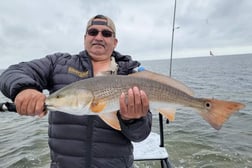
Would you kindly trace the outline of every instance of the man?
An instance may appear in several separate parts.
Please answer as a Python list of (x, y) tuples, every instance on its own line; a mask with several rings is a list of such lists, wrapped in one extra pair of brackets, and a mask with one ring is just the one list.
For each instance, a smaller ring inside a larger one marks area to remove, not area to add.
[[(25, 62), (10, 66), (0, 77), (0, 88), (3, 94), (13, 100), (16, 105), (17, 111), (20, 115), (26, 115), (33, 116), (37, 115), (42, 116), (47, 115), (44, 109), (44, 105), (46, 97), (41, 91), (47, 89), (51, 93), (73, 82), (103, 74), (104, 72), (112, 74), (128, 75), (130, 73), (134, 73), (134, 69), (140, 65), (137, 61), (133, 61), (130, 56), (122, 55), (114, 50), (117, 44), (116, 31), (113, 21), (108, 17), (101, 15), (97, 15), (89, 20), (87, 24), (86, 32), (84, 36), (84, 42), (85, 50), (76, 55), (72, 55), (65, 53), (57, 53), (41, 59)], [(149, 105), (148, 98), (144, 91), (140, 90), (136, 87), (128, 89), (128, 93), (123, 93), (118, 100), (120, 103), (120, 109), (117, 114), (122, 130), (120, 131), (115, 130), (107, 125), (97, 116), (77, 116), (55, 111), (49, 113), (49, 145), (51, 152), (51, 168), (96, 168), (100, 167), (107, 168), (124, 168), (133, 167), (133, 149), (131, 141), (142, 141), (148, 136), (151, 130), (151, 114), (149, 111)]]

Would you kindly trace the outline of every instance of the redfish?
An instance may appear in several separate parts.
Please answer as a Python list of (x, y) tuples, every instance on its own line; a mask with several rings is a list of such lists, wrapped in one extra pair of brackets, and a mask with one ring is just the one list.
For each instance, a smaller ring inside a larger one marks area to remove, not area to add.
[(235, 112), (245, 107), (242, 103), (230, 101), (220, 100), (209, 98), (198, 98), (193, 96), (193, 93), (190, 88), (178, 81), (167, 76), (148, 71), (142, 71), (127, 76), (125, 75), (117, 75), (99, 76), (78, 81), (67, 86), (59, 90), (47, 97), (46, 102), (46, 108), (49, 110), (54, 110), (76, 115), (98, 115), (109, 125), (113, 128), (119, 130), (121, 129), (116, 113), (119, 109), (119, 98), (122, 93), (127, 93), (128, 89), (137, 86), (147, 94), (149, 101), (150, 109), (154, 109), (170, 120), (173, 120), (175, 115), (175, 108), (182, 106), (196, 109), (203, 118), (205, 120), (214, 128), (218, 130), (222, 127), (223, 123)]

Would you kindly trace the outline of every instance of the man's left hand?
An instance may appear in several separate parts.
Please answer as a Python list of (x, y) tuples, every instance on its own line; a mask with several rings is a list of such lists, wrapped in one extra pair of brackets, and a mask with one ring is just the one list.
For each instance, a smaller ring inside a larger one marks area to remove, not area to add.
[(128, 90), (127, 97), (125, 93), (122, 93), (120, 97), (120, 114), (122, 119), (125, 120), (138, 119), (147, 115), (149, 108), (149, 101), (147, 96), (143, 90), (139, 90), (139, 88), (137, 87), (133, 87)]

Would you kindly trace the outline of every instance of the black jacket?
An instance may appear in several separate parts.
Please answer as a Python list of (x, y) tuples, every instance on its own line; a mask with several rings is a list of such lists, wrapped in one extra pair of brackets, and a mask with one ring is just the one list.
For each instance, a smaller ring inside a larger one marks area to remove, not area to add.
[[(76, 116), (58, 112), (49, 112), (49, 144), (51, 151), (51, 168), (121, 168), (132, 167), (133, 163), (133, 147), (130, 141), (142, 141), (148, 136), (151, 130), (151, 113), (149, 112), (147, 116), (130, 123), (126, 123), (120, 119), (120, 114), (118, 117), (121, 125), (122, 131), (117, 131), (111, 128), (107, 125), (97, 116)], [(83, 79), (93, 77), (93, 71), (89, 56), (85, 50), (76, 55), (72, 55), (64, 53), (58, 53), (49, 55), (44, 58), (11, 66), (4, 72), (0, 75), (0, 89), (4, 95), (14, 100), (16, 95), (22, 90), (28, 88), (33, 88), (40, 91), (47, 89), (51, 93), (73, 82)], [(132, 60), (130, 56), (122, 55), (117, 52), (113, 52), (112, 56), (114, 56), (117, 64), (119, 65), (118, 74), (125, 75), (135, 72), (133, 70), (141, 64)]]

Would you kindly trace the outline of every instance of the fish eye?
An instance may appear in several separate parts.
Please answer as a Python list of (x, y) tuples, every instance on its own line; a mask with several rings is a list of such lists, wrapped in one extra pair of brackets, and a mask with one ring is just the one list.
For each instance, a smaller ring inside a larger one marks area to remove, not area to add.
[(58, 95), (56, 95), (57, 100), (58, 99), (62, 97), (59, 93)]

